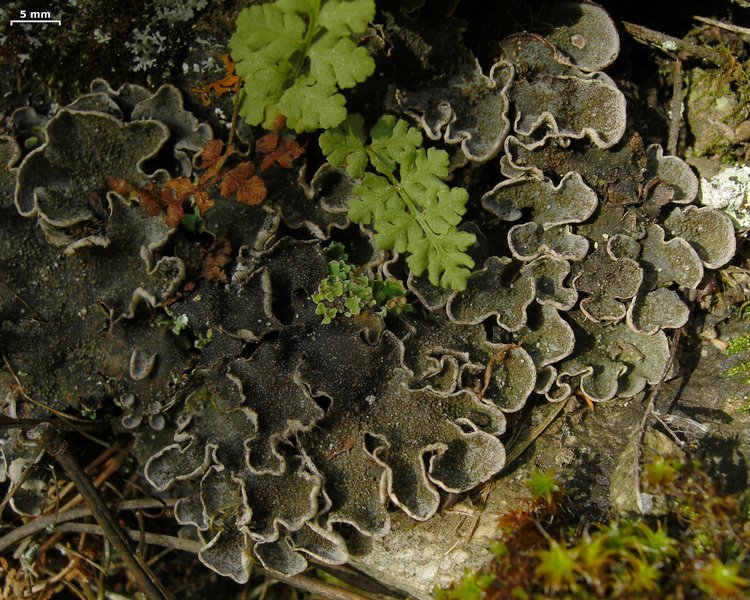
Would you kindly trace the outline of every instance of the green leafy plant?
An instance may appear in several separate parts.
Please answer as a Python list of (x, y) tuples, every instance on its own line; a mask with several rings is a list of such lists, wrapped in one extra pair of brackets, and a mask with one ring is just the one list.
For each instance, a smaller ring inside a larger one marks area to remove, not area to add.
[[(745, 334), (728, 339), (726, 354), (729, 356), (750, 352), (750, 334)], [(743, 383), (750, 384), (750, 361), (746, 361), (738, 364), (732, 367), (727, 371), (727, 375), (731, 377), (743, 377)]]
[(469, 572), (448, 590), (436, 590), (436, 597), (454, 600), (494, 600), (558, 598), (683, 598), (687, 589), (694, 590), (687, 597), (746, 598), (750, 592), (750, 523), (748, 519), (748, 497), (723, 494), (697, 462), (681, 462), (657, 457), (644, 468), (648, 490), (664, 498), (668, 513), (659, 518), (617, 518), (607, 523), (589, 523), (582, 529), (575, 523), (567, 523), (558, 510), (562, 497), (561, 486), (550, 471), (533, 471), (526, 484), (532, 497), (499, 519), (500, 537), (489, 547), (495, 558), (480, 572)]
[(210, 328), (208, 328), (205, 334), (198, 331), (197, 337), (194, 343), (195, 347), (202, 350), (212, 343), (213, 339), (213, 330)]
[[(409, 254), (405, 262), (416, 277), (427, 271), (430, 283), (455, 290), (464, 290), (475, 261), (464, 251), (477, 240), (474, 235), (457, 228), (466, 209), (468, 191), (459, 187), (449, 187), (443, 180), (449, 175), (449, 157), (446, 151), (434, 148), (423, 149), (421, 133), (401, 119), (388, 115), (381, 117), (369, 132), (369, 143), (364, 131), (364, 119), (360, 114), (349, 115), (342, 124), (321, 134), (319, 144), (329, 162), (335, 166), (343, 166), (351, 177), (362, 181), (355, 189), (357, 197), (349, 202), (349, 216), (353, 222), (367, 225), (372, 222), (375, 231), (374, 240), (376, 247)], [(375, 172), (367, 171), (369, 165)]]
[(574, 547), (568, 547), (553, 540), (549, 544), (549, 549), (539, 550), (537, 555), (539, 562), (535, 571), (536, 575), (545, 581), (545, 591), (557, 592), (568, 589), (573, 592), (577, 591), (576, 582), (580, 574), (580, 567), (578, 563), (578, 550)]
[(237, 74), (245, 79), (246, 83), (241, 93), (240, 114), (248, 123), (271, 129), (279, 114), (285, 116), (287, 126), (298, 133), (337, 126), (346, 118), (345, 99), (339, 90), (349, 88), (366, 80), (374, 71), (375, 63), (364, 47), (357, 46), (354, 38), (365, 31), (375, 12), (374, 0), (277, 0), (272, 2), (252, 6), (241, 11), (237, 20), (237, 28), (229, 43)]
[[(750, 352), (750, 333), (729, 338), (725, 355), (730, 356), (741, 354), (745, 354), (745, 359)], [(750, 385), (750, 360), (744, 360), (729, 368), (726, 373), (728, 377), (738, 377), (742, 378), (742, 383), (746, 385)], [(750, 411), (750, 396), (746, 395), (738, 411), (744, 413)]]
[(180, 335), (188, 326), (188, 315), (183, 314), (170, 318), (165, 316), (158, 319), (157, 323), (170, 329), (174, 335)]
[(744, 352), (750, 351), (750, 334), (746, 334), (738, 336), (729, 339), (727, 349), (727, 355), (735, 355)]
[(360, 314), (363, 310), (372, 309), (384, 316), (387, 312), (400, 313), (411, 309), (405, 298), (406, 290), (398, 280), (384, 280), (370, 277), (355, 266), (347, 262), (348, 256), (344, 251), (343, 245), (334, 242), (326, 251), (329, 262), (329, 276), (321, 282), (316, 293), (311, 296), (317, 305), (315, 313), (323, 317), (322, 324), (328, 324), (340, 313), (348, 317)]
[(750, 580), (739, 575), (739, 565), (735, 564), (727, 565), (720, 561), (714, 558), (699, 571), (697, 582), (698, 587), (710, 597), (727, 598), (736, 598), (743, 597), (750, 587)]
[(543, 503), (554, 507), (557, 498), (561, 495), (562, 491), (560, 483), (552, 469), (544, 471), (537, 469), (532, 471), (527, 482), (527, 486), (531, 492), (532, 496), (532, 501), (536, 503)]
[(435, 596), (435, 600), (481, 600), (484, 596), (484, 591), (494, 582), (494, 575), (473, 571), (467, 569), (461, 582), (455, 587), (449, 590), (436, 590)]

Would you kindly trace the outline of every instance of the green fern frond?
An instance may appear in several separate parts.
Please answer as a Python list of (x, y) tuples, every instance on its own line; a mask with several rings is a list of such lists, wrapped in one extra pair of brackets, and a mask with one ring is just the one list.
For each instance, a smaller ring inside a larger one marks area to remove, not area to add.
[(355, 38), (365, 31), (375, 12), (374, 0), (277, 0), (241, 10), (237, 20), (237, 28), (229, 43), (237, 74), (245, 79), (240, 102), (240, 115), (249, 123), (271, 129), (279, 115), (286, 117), (286, 125), (298, 133), (337, 126), (346, 118), (345, 99), (340, 92), (366, 80), (374, 71), (375, 63), (365, 48), (356, 44)]
[[(443, 181), (449, 174), (449, 157), (446, 151), (434, 148), (422, 148), (422, 134), (404, 121), (390, 115), (382, 116), (371, 130), (369, 144), (364, 131), (364, 119), (359, 115), (350, 115), (342, 124), (321, 134), (320, 147), (331, 164), (345, 168), (349, 176), (362, 180), (354, 191), (358, 197), (349, 202), (349, 216), (353, 222), (365, 225), (372, 223), (375, 233), (373, 240), (377, 248), (394, 250), (408, 254), (407, 265), (416, 277), (426, 272), (431, 284), (463, 291), (475, 261), (465, 252), (476, 240), (475, 235), (457, 229), (465, 212), (469, 193), (461, 187), (450, 187)], [(369, 162), (376, 173), (366, 171)]]

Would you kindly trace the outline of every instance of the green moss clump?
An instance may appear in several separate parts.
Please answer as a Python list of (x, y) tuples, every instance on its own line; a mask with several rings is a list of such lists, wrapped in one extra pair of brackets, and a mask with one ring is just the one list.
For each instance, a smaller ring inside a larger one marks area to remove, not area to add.
[(348, 256), (344, 251), (343, 245), (334, 242), (326, 251), (329, 262), (329, 276), (320, 282), (317, 292), (311, 296), (316, 305), (316, 314), (322, 317), (322, 324), (329, 324), (340, 314), (349, 317), (359, 314), (365, 310), (371, 309), (383, 316), (389, 312), (397, 314), (412, 309), (406, 302), (406, 290), (401, 282), (394, 280), (384, 280), (369, 276), (360, 269), (347, 262)]
[(534, 472), (527, 482), (532, 498), (521, 506), (500, 518), (499, 539), (490, 547), (495, 557), (483, 571), (466, 573), (463, 579), (448, 590), (436, 590), (436, 597), (448, 600), (575, 598), (746, 598), (750, 592), (750, 525), (746, 503), (738, 496), (723, 494), (697, 462), (687, 463), (657, 458), (644, 469), (649, 491), (666, 499), (669, 513), (659, 518), (616, 518), (608, 523), (589, 524), (582, 529), (566, 522), (557, 509), (564, 500), (560, 485), (551, 472)]
[[(740, 354), (746, 354), (750, 355), (750, 334), (743, 334), (729, 339), (726, 352), (727, 356), (734, 356)], [(744, 357), (748, 359), (734, 365), (728, 369), (726, 373), (728, 377), (738, 377), (742, 378), (742, 382), (747, 385), (750, 385), (750, 358)], [(750, 410), (750, 398), (746, 398), (740, 410), (742, 412), (746, 412)]]
[(728, 340), (727, 355), (735, 355), (744, 352), (750, 351), (750, 334), (747, 334), (735, 337)]

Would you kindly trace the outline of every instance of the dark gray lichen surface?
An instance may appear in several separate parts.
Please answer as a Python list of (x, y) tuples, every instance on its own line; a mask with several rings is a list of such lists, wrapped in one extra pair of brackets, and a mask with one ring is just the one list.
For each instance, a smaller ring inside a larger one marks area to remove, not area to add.
[[(479, 238), (471, 252), (477, 263), (464, 292), (450, 293), (409, 275), (416, 311), (388, 319), (367, 312), (322, 326), (311, 297), (328, 271), (323, 249), (333, 235), (365, 248), (371, 235), (350, 225), (345, 208), (354, 185), (344, 172), (323, 165), (307, 185), (303, 172), (277, 172), (266, 203), (257, 208), (219, 199), (205, 216), (203, 237), (171, 228), (130, 200), (106, 188), (107, 175), (142, 186), (192, 174), (196, 157), (212, 132), (184, 108), (178, 89), (165, 85), (154, 93), (130, 84), (113, 91), (104, 81), (46, 121), (44, 142), (23, 158), (13, 137), (0, 137), (0, 253), (2, 349), (30, 396), (58, 410), (94, 410), (137, 438), (133, 453), (151, 487), (178, 496), (177, 522), (192, 525), (203, 544), (199, 558), (214, 571), (242, 582), (249, 579), (253, 556), (269, 569), (291, 574), (305, 569), (307, 556), (338, 565), (349, 560), (348, 536), (386, 536), (394, 509), (421, 521), (435, 516), (446, 493), (462, 493), (488, 481), (504, 468), (507, 416), (522, 410), (532, 398), (560, 402), (578, 391), (595, 402), (631, 397), (659, 380), (670, 358), (666, 332), (686, 324), (694, 291), (707, 271), (723, 266), (735, 253), (732, 221), (718, 210), (691, 206), (698, 192), (697, 180), (685, 163), (654, 146), (646, 148), (637, 133), (626, 128), (624, 95), (602, 70), (617, 56), (619, 41), (609, 16), (595, 5), (564, 2), (554, 14), (557, 28), (545, 38), (529, 32), (507, 37), (488, 76), (458, 38), (440, 52), (421, 40), (407, 19), (389, 15), (384, 32), (417, 53), (423, 70), (393, 93), (403, 113), (417, 120), (430, 138), (454, 145), (456, 163), (483, 163), (494, 185), (470, 191), (474, 221), (463, 225)], [(15, 479), (34, 454), (19, 434), (0, 437), (0, 480)], [(200, 277), (200, 247), (227, 240), (232, 255), (225, 282)], [(22, 401), (8, 373), (0, 377), (2, 411), (15, 416), (41, 416), (45, 412)], [(18, 512), (32, 514), (41, 472), (36, 472), (12, 502)], [(373, 252), (367, 268), (384, 274), (404, 272), (399, 256)]]

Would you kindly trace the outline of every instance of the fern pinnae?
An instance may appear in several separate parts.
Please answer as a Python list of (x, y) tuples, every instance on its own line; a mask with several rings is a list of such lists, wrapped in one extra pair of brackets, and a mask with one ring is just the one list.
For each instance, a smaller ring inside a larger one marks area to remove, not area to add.
[[(426, 150), (422, 147), (422, 134), (404, 121), (389, 115), (381, 117), (370, 132), (370, 144), (366, 143), (362, 116), (350, 115), (339, 127), (324, 132), (319, 140), (321, 148), (331, 164), (344, 167), (351, 177), (362, 180), (354, 190), (358, 197), (350, 202), (349, 213), (351, 221), (365, 225), (373, 223), (375, 245), (381, 249), (392, 249), (407, 254), (407, 265), (416, 277), (427, 271), (429, 282), (458, 291), (464, 290), (474, 262), (465, 250), (476, 241), (474, 235), (457, 229), (465, 210), (468, 194), (462, 187), (450, 188), (443, 180), (448, 174), (448, 156), (445, 151), (433, 148)], [(366, 172), (369, 163), (377, 173)]]

